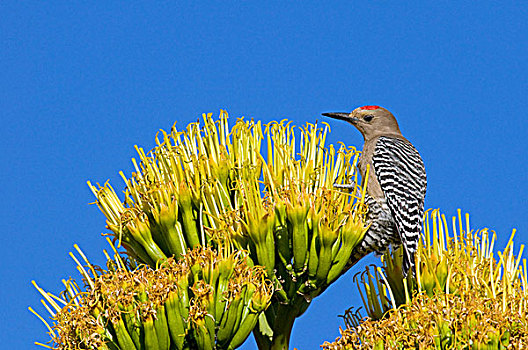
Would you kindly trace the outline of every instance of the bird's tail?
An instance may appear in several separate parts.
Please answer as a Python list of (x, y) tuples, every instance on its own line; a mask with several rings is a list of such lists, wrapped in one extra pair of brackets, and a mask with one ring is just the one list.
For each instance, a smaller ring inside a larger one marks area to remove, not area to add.
[(415, 253), (410, 251), (405, 247), (403, 256), (402, 269), (403, 277), (406, 278), (408, 274), (409, 270), (411, 270), (414, 276), (415, 272), (415, 262), (414, 264), (415, 258)]

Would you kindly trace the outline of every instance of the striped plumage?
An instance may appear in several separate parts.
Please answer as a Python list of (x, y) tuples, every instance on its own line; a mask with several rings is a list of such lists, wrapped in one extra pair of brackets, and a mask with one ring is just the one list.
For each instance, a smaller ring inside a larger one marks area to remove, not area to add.
[(355, 263), (368, 254), (372, 252), (383, 254), (389, 245), (400, 245), (401, 240), (398, 235), (390, 210), (385, 200), (378, 202), (367, 193), (365, 197), (365, 204), (368, 206), (367, 221), (369, 228), (364, 238), (352, 253), (351, 262)]
[(370, 226), (364, 239), (352, 254), (355, 262), (372, 251), (382, 253), (391, 245), (403, 245), (405, 254), (402, 269), (405, 276), (414, 263), (414, 254), (416, 250), (422, 226), (426, 188), (426, 176), (424, 164), (418, 152), (411, 143), (402, 136), (395, 118), (390, 112), (383, 108), (376, 106), (365, 106), (357, 109), (350, 113), (327, 113), (323, 115), (351, 122), (364, 136), (365, 142), (362, 155), (358, 166), (365, 185), (366, 166), (370, 166), (369, 177), (367, 183), (367, 194), (366, 203), (370, 209), (367, 216)]

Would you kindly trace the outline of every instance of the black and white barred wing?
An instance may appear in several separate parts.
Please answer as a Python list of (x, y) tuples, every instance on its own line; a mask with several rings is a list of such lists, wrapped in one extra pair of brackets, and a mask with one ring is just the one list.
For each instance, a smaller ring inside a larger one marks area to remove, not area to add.
[(375, 151), (372, 160), (376, 175), (386, 200), (405, 251), (403, 265), (403, 271), (405, 276), (410, 267), (414, 265), (414, 257), (423, 223), (424, 201), (426, 189), (426, 176), (424, 164), (417, 150), (407, 141), (402, 139), (386, 137), (380, 137), (377, 142)]

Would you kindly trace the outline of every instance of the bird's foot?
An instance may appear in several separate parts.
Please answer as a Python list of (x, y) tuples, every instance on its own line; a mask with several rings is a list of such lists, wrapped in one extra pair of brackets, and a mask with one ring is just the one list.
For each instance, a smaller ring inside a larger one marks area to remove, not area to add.
[(344, 189), (348, 189), (351, 190), (355, 189), (356, 185), (357, 184), (333, 184), (334, 188)]

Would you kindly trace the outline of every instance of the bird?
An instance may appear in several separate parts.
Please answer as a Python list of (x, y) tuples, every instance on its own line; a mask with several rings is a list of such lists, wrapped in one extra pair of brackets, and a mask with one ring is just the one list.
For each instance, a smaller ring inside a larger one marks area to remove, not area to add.
[[(418, 151), (402, 134), (397, 121), (393, 114), (383, 107), (372, 105), (358, 107), (350, 113), (334, 112), (321, 114), (324, 116), (348, 122), (360, 131), (364, 139), (363, 149), (358, 164), (358, 168), (362, 178), (362, 185), (366, 185), (366, 193), (365, 202), (368, 207), (366, 219), (370, 225), (363, 240), (352, 252), (352, 257), (357, 261), (371, 252), (382, 254), (391, 246), (396, 247), (402, 245), (403, 249), (402, 273), (405, 278), (410, 270), (414, 273), (414, 258), (422, 228), (427, 181), (424, 163)], [(368, 179), (365, 178), (369, 166)]]

